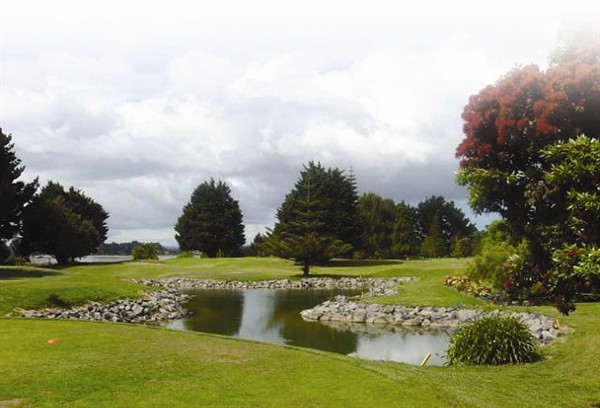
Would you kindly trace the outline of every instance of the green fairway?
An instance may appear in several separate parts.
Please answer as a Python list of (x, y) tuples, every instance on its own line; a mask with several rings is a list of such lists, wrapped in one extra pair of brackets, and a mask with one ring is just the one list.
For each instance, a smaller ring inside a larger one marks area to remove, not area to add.
[[(252, 342), (204, 334), (133, 325), (71, 321), (0, 319), (0, 406), (96, 407), (137, 406), (149, 407), (206, 406), (248, 406), (291, 407), (295, 406), (462, 407), (592, 407), (600, 405), (600, 304), (580, 304), (573, 315), (564, 319), (570, 334), (544, 349), (542, 361), (530, 365), (497, 367), (414, 367), (401, 364), (365, 361), (328, 353)], [(92, 298), (103, 299), (134, 295), (148, 288), (128, 282), (129, 278), (172, 276), (245, 280), (299, 278), (300, 271), (290, 263), (276, 259), (245, 258), (213, 260), (188, 259), (148, 264), (135, 263), (75, 266), (62, 269), (0, 268), (0, 308), (2, 315), (16, 307), (42, 306), (52, 292), (67, 302), (80, 303)], [(401, 286), (399, 294), (384, 301), (411, 304), (466, 304), (483, 307), (481, 302), (443, 286), (443, 275), (462, 273), (465, 260), (443, 260), (392, 262), (339, 262), (330, 267), (313, 268), (314, 275), (391, 276), (417, 276), (419, 280)], [(530, 308), (557, 317), (550, 307)], [(47, 343), (54, 337), (58, 344)]]

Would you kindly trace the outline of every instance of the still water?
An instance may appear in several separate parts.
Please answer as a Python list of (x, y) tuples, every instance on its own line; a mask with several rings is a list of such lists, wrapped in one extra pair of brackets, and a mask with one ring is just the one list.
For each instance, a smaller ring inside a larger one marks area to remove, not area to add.
[(188, 318), (174, 321), (167, 324), (170, 328), (220, 334), (246, 339), (297, 346), (333, 352), (341, 354), (351, 354), (361, 358), (419, 364), (429, 352), (433, 354), (427, 365), (442, 365), (449, 338), (446, 333), (439, 331), (418, 331), (399, 328), (391, 328), (362, 324), (326, 324), (304, 321), (299, 315), (300, 311), (314, 306), (338, 294), (355, 295), (357, 291), (307, 290), (196, 290), (187, 292), (195, 296), (184, 306), (194, 313)]

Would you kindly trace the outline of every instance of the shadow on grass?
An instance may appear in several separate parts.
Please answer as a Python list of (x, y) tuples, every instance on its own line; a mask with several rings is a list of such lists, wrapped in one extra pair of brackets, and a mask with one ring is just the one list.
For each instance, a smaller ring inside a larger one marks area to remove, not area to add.
[(320, 266), (325, 268), (332, 267), (358, 267), (381, 266), (399, 265), (404, 262), (400, 260), (357, 260), (347, 259), (349, 260), (341, 259), (338, 259), (327, 262), (329, 263)]
[[(320, 271), (324, 272), (329, 268), (335, 268), (346, 267), (350, 268), (355, 267), (365, 267), (382, 266), (399, 265), (403, 263), (401, 260), (368, 260), (336, 259), (325, 264), (319, 265)], [(353, 274), (334, 273), (333, 269), (328, 273), (315, 273), (311, 271), (309, 277), (326, 278), (334, 278), (357, 277)], [(292, 275), (296, 278), (300, 278), (304, 277), (302, 273)]]
[(65, 264), (60, 264), (48, 265), (44, 267), (57, 270), (61, 270), (74, 267), (85, 267), (83, 268), (93, 267), (124, 264), (127, 263), (131, 263), (131, 261), (113, 261), (109, 262), (76, 262)]
[(42, 269), (7, 268), (0, 268), (0, 280), (14, 279), (27, 278), (40, 278), (48, 276), (54, 276), (63, 275), (62, 272), (46, 269)]

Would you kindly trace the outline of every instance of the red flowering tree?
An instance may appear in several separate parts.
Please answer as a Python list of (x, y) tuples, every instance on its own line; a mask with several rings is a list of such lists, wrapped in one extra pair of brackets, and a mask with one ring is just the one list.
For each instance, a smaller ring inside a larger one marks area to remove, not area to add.
[(465, 139), (458, 146), (456, 154), (460, 161), (459, 184), (468, 186), (470, 203), (476, 212), (497, 212), (508, 222), (514, 241), (526, 239), (529, 244), (534, 269), (542, 275), (551, 268), (553, 245), (549, 245), (549, 235), (556, 236), (555, 230), (564, 219), (568, 205), (567, 194), (550, 194), (544, 176), (552, 165), (542, 151), (548, 146), (584, 135), (593, 138), (600, 137), (600, 44), (592, 35), (586, 38), (573, 37), (554, 52), (550, 67), (545, 72), (532, 65), (516, 69), (470, 98), (463, 113)]

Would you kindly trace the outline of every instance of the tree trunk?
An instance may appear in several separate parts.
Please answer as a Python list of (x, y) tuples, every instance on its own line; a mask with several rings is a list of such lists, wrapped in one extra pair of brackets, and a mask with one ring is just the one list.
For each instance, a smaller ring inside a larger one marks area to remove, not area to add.
[(69, 262), (69, 258), (67, 255), (59, 254), (55, 254), (55, 256), (58, 265), (67, 265)]
[(309, 264), (304, 264), (303, 267), (303, 277), (307, 277), (309, 276), (309, 272), (310, 266)]

